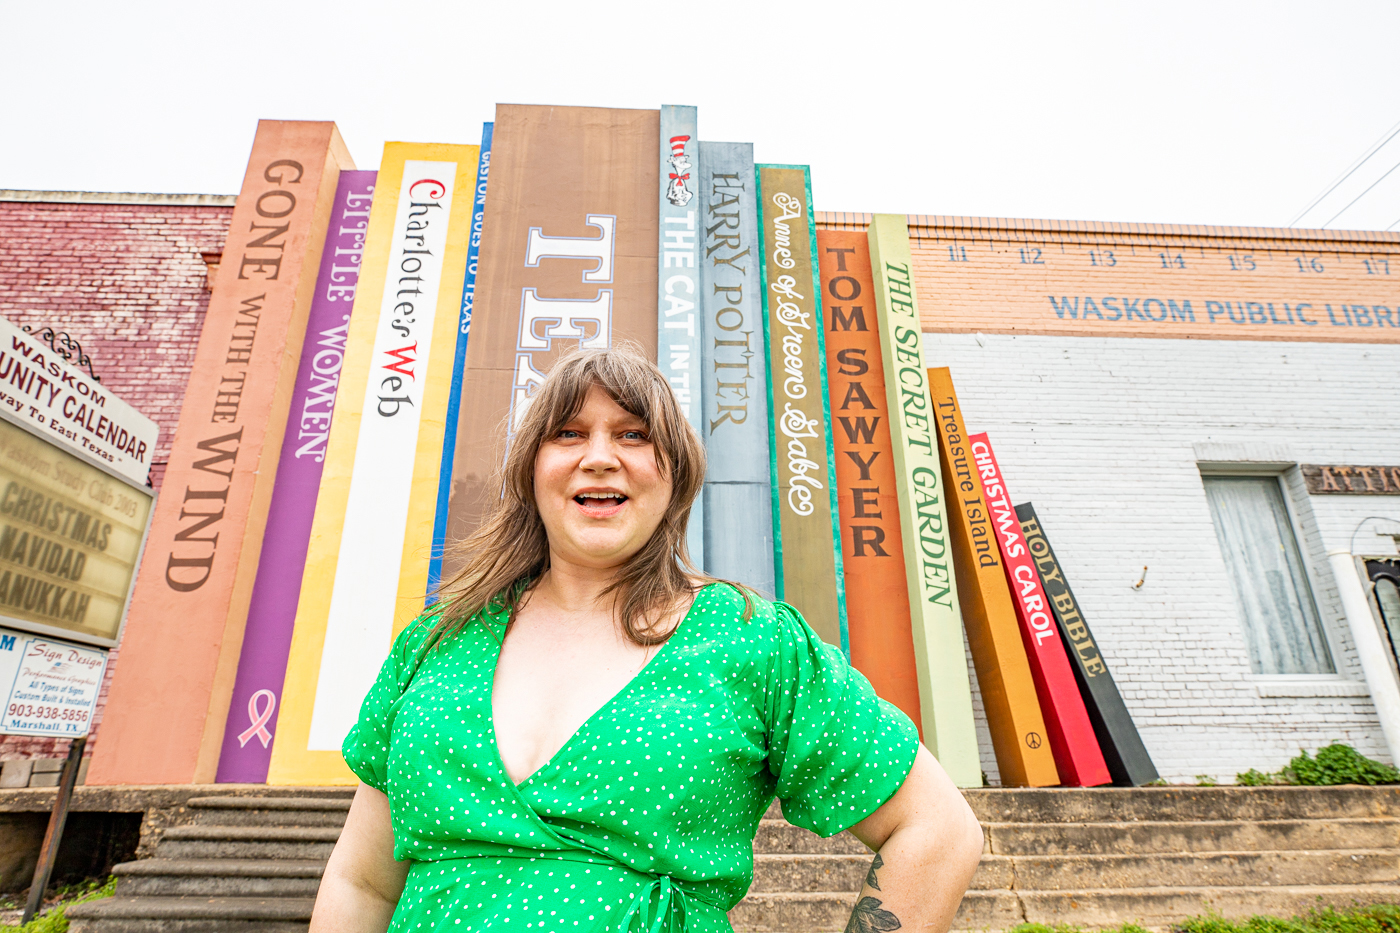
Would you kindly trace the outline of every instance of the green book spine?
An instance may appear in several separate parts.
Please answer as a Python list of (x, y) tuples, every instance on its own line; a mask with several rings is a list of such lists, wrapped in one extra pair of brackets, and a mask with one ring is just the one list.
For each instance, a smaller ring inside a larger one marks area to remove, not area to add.
[(806, 166), (760, 165), (756, 167), (759, 195), (759, 237), (763, 255), (761, 276), (771, 444), (774, 465), (775, 573), (778, 596), (799, 609), (817, 634), (849, 655), (841, 547), (822, 316), (809, 171)]
[(978, 788), (982, 783), (956, 580), (953, 567), (948, 518), (922, 348), (923, 342), (913, 278), (906, 217), (898, 215), (875, 214), (868, 231), (894, 462), (924, 739), (957, 785)]

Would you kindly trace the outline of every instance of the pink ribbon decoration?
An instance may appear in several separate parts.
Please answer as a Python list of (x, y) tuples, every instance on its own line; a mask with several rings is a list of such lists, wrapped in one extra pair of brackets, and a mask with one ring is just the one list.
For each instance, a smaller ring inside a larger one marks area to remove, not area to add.
[[(277, 702), (276, 696), (270, 689), (261, 689), (251, 695), (248, 704), (248, 713), (251, 726), (237, 737), (241, 748), (256, 735), (264, 748), (268, 747), (273, 737), (266, 727), (275, 709)], [(266, 706), (259, 711), (258, 702), (261, 698), (266, 698)]]

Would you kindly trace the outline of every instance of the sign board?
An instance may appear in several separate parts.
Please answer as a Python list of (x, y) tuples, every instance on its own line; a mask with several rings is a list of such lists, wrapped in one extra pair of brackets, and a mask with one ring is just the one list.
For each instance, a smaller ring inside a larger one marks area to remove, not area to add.
[(0, 689), (5, 697), (0, 724), (0, 733), (75, 738), (88, 735), (108, 658), (107, 651), (0, 627)]
[(140, 556), (154, 497), (149, 488), (131, 485), (33, 432), (44, 430), (33, 421), (25, 428), (0, 419), (0, 621), (19, 629), (47, 636), (58, 635), (105, 647), (115, 647)]
[(1330, 465), (1301, 464), (1300, 468), (1310, 495), (1400, 495), (1400, 466)]
[(157, 425), (35, 337), (0, 317), (0, 410), (10, 419), (88, 459), (101, 461), (110, 469), (138, 485), (146, 484), (159, 430)]

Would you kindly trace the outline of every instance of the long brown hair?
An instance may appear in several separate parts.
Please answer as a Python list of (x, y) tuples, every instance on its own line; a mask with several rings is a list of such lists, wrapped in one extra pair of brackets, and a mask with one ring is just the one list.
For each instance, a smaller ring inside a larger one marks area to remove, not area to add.
[(714, 582), (692, 566), (686, 547), (686, 529), (692, 505), (703, 484), (707, 458), (701, 440), (684, 416), (672, 391), (659, 369), (634, 348), (625, 346), (603, 350), (578, 350), (561, 357), (533, 397), (512, 438), (505, 461), (497, 476), (503, 493), (478, 530), (456, 546), (464, 560), (463, 569), (439, 588), (438, 597), (446, 606), (430, 638), (431, 643), (461, 628), (485, 608), (506, 609), (513, 618), (532, 581), (549, 568), (549, 549), (545, 528), (536, 506), (534, 484), (535, 462), (540, 445), (557, 434), (582, 408), (589, 390), (596, 386), (647, 426), (659, 469), (672, 483), (672, 495), (660, 524), (644, 547), (624, 564), (604, 594), (615, 594), (615, 614), (628, 638), (641, 646), (663, 643), (674, 627), (663, 630), (660, 623), (694, 590), (696, 582)]

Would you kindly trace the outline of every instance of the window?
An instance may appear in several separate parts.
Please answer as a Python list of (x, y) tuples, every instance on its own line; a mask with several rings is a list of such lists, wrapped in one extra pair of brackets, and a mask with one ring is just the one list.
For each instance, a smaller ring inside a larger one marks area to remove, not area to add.
[(1278, 477), (1240, 476), (1204, 476), (1205, 491), (1242, 622), (1252, 669), (1256, 674), (1329, 674), (1335, 671), (1286, 506)]

